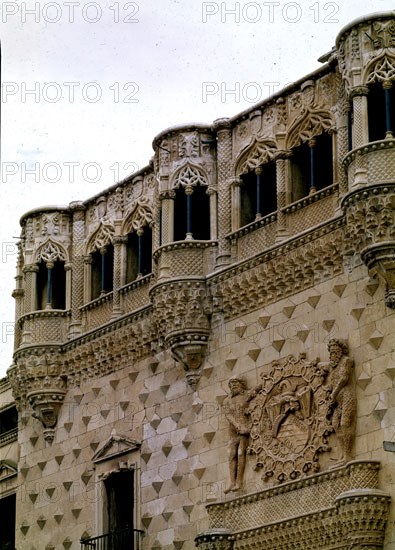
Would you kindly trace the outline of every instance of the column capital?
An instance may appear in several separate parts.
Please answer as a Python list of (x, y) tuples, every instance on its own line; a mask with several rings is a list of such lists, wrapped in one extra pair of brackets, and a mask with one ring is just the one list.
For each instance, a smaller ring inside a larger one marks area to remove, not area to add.
[(231, 123), (230, 118), (224, 117), (214, 120), (212, 127), (213, 127), (214, 131), (218, 132), (221, 131), (226, 130), (230, 131), (232, 127)]
[(168, 189), (160, 192), (159, 196), (160, 200), (164, 200), (168, 199), (173, 200), (175, 199), (176, 194), (174, 189)]
[(288, 149), (280, 149), (276, 151), (275, 151), (273, 155), (273, 159), (274, 161), (285, 160), (290, 159), (292, 156), (292, 151)]
[(118, 235), (113, 237), (113, 242), (114, 246), (117, 245), (127, 244), (128, 240), (128, 236), (126, 235)]
[(352, 99), (357, 96), (367, 96), (369, 92), (369, 90), (368, 86), (364, 85), (359, 85), (361, 86), (356, 86), (351, 89), (349, 93), (349, 98)]
[(72, 212), (85, 211), (86, 209), (86, 205), (81, 201), (73, 201), (69, 203), (69, 208)]
[(23, 271), (24, 273), (33, 272), (38, 272), (39, 270), (39, 266), (36, 264), (29, 264), (31, 265), (26, 265), (23, 267)]
[(232, 177), (227, 180), (227, 181), (230, 186), (235, 187), (241, 186), (243, 185), (243, 181), (242, 178), (238, 177)]

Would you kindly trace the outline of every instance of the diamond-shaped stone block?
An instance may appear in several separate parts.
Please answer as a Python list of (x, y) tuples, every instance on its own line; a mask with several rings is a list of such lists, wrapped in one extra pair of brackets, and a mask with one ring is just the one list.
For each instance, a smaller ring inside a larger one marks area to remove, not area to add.
[(369, 342), (374, 349), (378, 350), (380, 347), (384, 338), (383, 334), (377, 330), (376, 329), (369, 339)]
[(334, 293), (339, 297), (341, 297), (343, 294), (347, 285), (345, 284), (336, 284), (338, 285), (334, 285), (333, 290)]
[(273, 339), (271, 344), (273, 348), (277, 350), (279, 352), (281, 351), (285, 343), (285, 339), (279, 338), (275, 338), (277, 339)]
[(333, 319), (326, 319), (322, 321), (322, 326), (326, 332), (330, 332), (335, 324), (335, 320)]
[(364, 307), (356, 307), (352, 309), (351, 308), (350, 314), (358, 321), (359, 321), (365, 309)]
[(239, 324), (235, 326), (234, 330), (238, 337), (241, 338), (242, 338), (246, 330), (247, 326), (243, 324)]
[(225, 359), (225, 363), (226, 367), (230, 370), (234, 370), (233, 369), (237, 361), (237, 357), (236, 357), (232, 355), (230, 356), (229, 356)]
[(250, 358), (255, 362), (257, 359), (261, 351), (261, 349), (256, 347), (252, 348), (251, 348), (247, 353)]
[(319, 295), (313, 295), (308, 298), (307, 297), (307, 301), (312, 308), (315, 309), (317, 305), (321, 298), (321, 296)]
[(283, 314), (289, 319), (291, 318), (296, 308), (296, 305), (288, 305), (282, 309)]

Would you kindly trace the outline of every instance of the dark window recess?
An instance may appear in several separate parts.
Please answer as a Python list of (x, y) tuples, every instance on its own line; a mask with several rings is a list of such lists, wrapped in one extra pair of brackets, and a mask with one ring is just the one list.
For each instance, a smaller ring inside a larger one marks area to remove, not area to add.
[(152, 229), (148, 226), (146, 226), (143, 233), (140, 238), (140, 262), (139, 259), (139, 238), (136, 232), (132, 233), (128, 235), (127, 254), (127, 274), (126, 272), (127, 282), (131, 282), (135, 280), (139, 274), (144, 276), (152, 272)]
[(317, 191), (333, 184), (333, 166), (332, 143), (332, 136), (326, 132), (316, 137), (316, 144), (314, 150), (315, 159), (314, 164), (314, 171), (315, 187)]
[(16, 407), (13, 406), (5, 410), (0, 413), (0, 436), (12, 430), (17, 428), (18, 422), (18, 416)]
[(118, 472), (110, 476), (105, 480), (105, 484), (107, 500), (107, 531), (112, 532), (127, 528), (133, 529), (134, 515), (134, 471)]
[(66, 273), (64, 267), (64, 262), (57, 260), (52, 267), (50, 277), (50, 291), (48, 297), (48, 282), (49, 284), (48, 271), (45, 262), (39, 262), (39, 270), (37, 274), (37, 307), (41, 310), (45, 309), (49, 303), (52, 309), (65, 309), (66, 291)]
[(15, 535), (16, 513), (16, 495), (14, 494), (0, 499), (0, 550), (15, 550)]
[(92, 253), (91, 276), (91, 300), (97, 298), (102, 294), (109, 292), (113, 290), (113, 261), (114, 253), (112, 245), (107, 245), (105, 254), (103, 256), (99, 250)]
[[(387, 127), (386, 116), (385, 92), (381, 83), (377, 82), (369, 86), (368, 101), (368, 118), (369, 142), (385, 139)], [(394, 132), (395, 124), (395, 91), (393, 86), (388, 92), (389, 93), (390, 111), (390, 122), (392, 130)]]
[(310, 187), (310, 148), (307, 142), (305, 142), (292, 150), (292, 203), (308, 195)]
[[(194, 240), (210, 240), (210, 214), (209, 197), (206, 192), (207, 187), (199, 186), (193, 187), (193, 192), (190, 198), (190, 230)], [(184, 188), (177, 188), (174, 205), (174, 241), (185, 240), (188, 232), (187, 221), (187, 197)]]
[(314, 170), (312, 175), (311, 169), (312, 157), (312, 150), (308, 143), (306, 142), (297, 147), (292, 150), (292, 159), (291, 163), (292, 169), (292, 202), (299, 200), (308, 195), (313, 186), (315, 192), (333, 184), (332, 137), (327, 132), (315, 137), (315, 144), (313, 148), (313, 154), (314, 158), (313, 163)]
[(240, 224), (243, 226), (253, 222), (255, 220), (258, 213), (263, 217), (269, 215), (277, 210), (276, 184), (276, 165), (274, 161), (261, 166), (262, 172), (260, 175), (260, 190), (258, 193), (258, 180), (255, 172), (250, 172), (241, 176), (243, 183), (240, 190), (241, 202)]

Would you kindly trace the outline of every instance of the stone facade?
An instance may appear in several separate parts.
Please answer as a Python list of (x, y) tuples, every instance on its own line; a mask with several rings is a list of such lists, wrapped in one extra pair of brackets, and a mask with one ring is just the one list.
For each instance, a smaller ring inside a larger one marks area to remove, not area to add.
[[(138, 173), (86, 201), (38, 209), (24, 214), (17, 270), (15, 352), (8, 379), (19, 414), (17, 472), (8, 464), (0, 495), (16, 494), (16, 549), (21, 550), (77, 549), (107, 543), (99, 548), (184, 549), (395, 549), (394, 519), (395, 478), (391, 443), (394, 437), (395, 218), (395, 16), (392, 12), (359, 19), (342, 30), (320, 69), (242, 114), (206, 125), (192, 124), (165, 130), (153, 140), (154, 160)], [(134, 543), (120, 537), (132, 527)]]

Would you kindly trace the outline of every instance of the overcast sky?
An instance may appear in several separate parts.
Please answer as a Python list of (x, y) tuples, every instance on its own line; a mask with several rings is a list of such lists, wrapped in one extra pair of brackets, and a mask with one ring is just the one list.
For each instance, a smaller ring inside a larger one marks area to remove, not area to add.
[(368, 13), (392, 9), (389, 0), (371, 0), (365, 3), (359, 0), (321, 1), (203, 2), (196, 0), (83, 1), (2, 1), (1, 12), (2, 71), (2, 164), (0, 232), (2, 243), (0, 269), (0, 312), (1, 318), (0, 377), (12, 363), (14, 304), (11, 294), (15, 284), (16, 240), (20, 233), (19, 218), (25, 211), (38, 206), (52, 204), (66, 205), (73, 200), (84, 200), (148, 164), (153, 152), (151, 144), (156, 134), (172, 125), (190, 122), (210, 123), (218, 117), (234, 115), (319, 67), (317, 58), (330, 50), (340, 29), (354, 19)]

